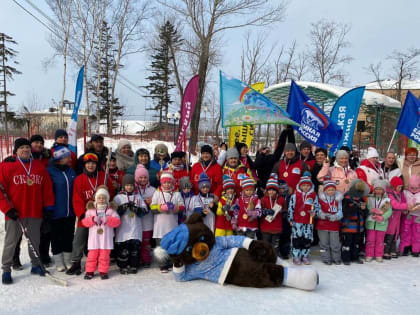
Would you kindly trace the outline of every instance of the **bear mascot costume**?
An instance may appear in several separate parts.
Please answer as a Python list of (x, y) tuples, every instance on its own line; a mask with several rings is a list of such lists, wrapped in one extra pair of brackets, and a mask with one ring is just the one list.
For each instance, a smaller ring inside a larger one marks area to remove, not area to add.
[(198, 279), (203, 279), (221, 284), (227, 283), (247, 287), (273, 287), (286, 286), (310, 291), (315, 289), (318, 283), (318, 274), (313, 268), (297, 267), (287, 267), (276, 264), (278, 259), (272, 246), (266, 242), (254, 240), (243, 236), (237, 236), (215, 237), (211, 230), (204, 224), (201, 214), (193, 213), (185, 223), (180, 225), (165, 235), (162, 239), (159, 247), (155, 249), (155, 256), (159, 260), (171, 259), (173, 264), (173, 273), (177, 281), (188, 281)]

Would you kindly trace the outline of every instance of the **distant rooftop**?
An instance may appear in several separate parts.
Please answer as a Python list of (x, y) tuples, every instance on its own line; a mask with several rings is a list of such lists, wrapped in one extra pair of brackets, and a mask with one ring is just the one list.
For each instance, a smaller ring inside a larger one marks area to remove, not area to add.
[[(370, 90), (371, 89), (381, 89), (381, 85), (383, 89), (396, 89), (398, 86), (398, 82), (395, 80), (390, 79), (386, 79), (379, 82), (376, 81), (366, 84), (366, 89)], [(403, 80), (402, 83), (402, 89), (420, 89), (420, 80)]]

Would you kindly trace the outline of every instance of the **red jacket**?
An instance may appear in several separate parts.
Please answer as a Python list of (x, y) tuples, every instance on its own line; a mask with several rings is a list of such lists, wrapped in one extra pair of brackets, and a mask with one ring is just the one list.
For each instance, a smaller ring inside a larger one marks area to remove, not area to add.
[[(88, 177), (85, 173), (83, 173), (77, 176), (74, 182), (73, 191), (73, 206), (75, 215), (79, 218), (78, 223), (78, 227), (83, 227), (81, 222), (80, 217), (85, 214), (86, 210), (86, 205), (90, 200), (94, 200), (94, 193), (98, 187), (104, 184), (105, 174), (103, 171), (99, 171), (97, 176), (93, 178)], [(113, 186), (112, 182), (110, 178), (108, 178), (107, 185), (109, 192), (110, 196), (110, 200), (112, 200), (115, 194), (115, 190)]]
[(223, 175), (228, 175), (234, 181), (235, 185), (235, 192), (238, 197), (241, 194), (242, 188), (241, 189), (240, 179), (237, 177), (241, 174), (246, 175), (251, 178), (253, 178), (251, 171), (248, 170), (244, 165), (240, 163), (236, 168), (232, 168), (226, 165), (223, 168)]
[[(261, 217), (260, 228), (261, 232), (276, 233), (281, 233), (282, 231), (282, 214), (278, 213), (272, 222), (265, 220), (265, 216)], [(284, 198), (280, 196), (277, 197), (277, 200), (271, 200), (271, 204), (269, 196), (264, 196), (261, 200), (262, 209), (272, 209), (272, 208), (275, 204), (276, 203), (282, 207), (282, 211), (287, 211), (286, 206), (286, 204)]]
[[(333, 231), (337, 232), (340, 230), (340, 226), (341, 224), (340, 220), (336, 221), (330, 221), (327, 219), (322, 219), (318, 218), (316, 221), (316, 229), (318, 230)], [(338, 200), (335, 198), (333, 202), (329, 205), (324, 199), (320, 197), (318, 200), (320, 205), (321, 211), (322, 212), (327, 214), (336, 215), (340, 200)]]
[(384, 177), (383, 170), (380, 165), (379, 162), (375, 167), (370, 161), (366, 159), (362, 161), (360, 165), (356, 170), (357, 177), (362, 180), (369, 186), (371, 194), (373, 191), (373, 184), (372, 186), (373, 181), (381, 178), (383, 179)]
[[(165, 168), (164, 172), (165, 171), (171, 171), (175, 179), (175, 190), (178, 190), (179, 188), (179, 183), (181, 178), (184, 177), (188, 177), (188, 171), (184, 168), (180, 170), (177, 170), (173, 168)], [(159, 178), (160, 176), (160, 171), (159, 173)]]
[(206, 168), (202, 165), (200, 161), (192, 166), (190, 173), (190, 180), (194, 187), (194, 194), (198, 194), (199, 190), (198, 189), (198, 184), (199, 178), (201, 173), (205, 172), (209, 178), (211, 183), (211, 188), (210, 192), (214, 194), (220, 198), (222, 192), (223, 186), (222, 170), (220, 165), (213, 161), (209, 162), (211, 163), (206, 172), (205, 170)]
[[(219, 201), (218, 207), (216, 213), (216, 221), (215, 225), (216, 229), (227, 230), (232, 230), (232, 225), (230, 220), (228, 221), (225, 216), (223, 211), (222, 208), (226, 205), (227, 201), (225, 196), (222, 196)], [(234, 210), (229, 210), (228, 213), (231, 218), (233, 218), (234, 214)], [(232, 202), (231, 206), (235, 205), (237, 198), (235, 197)]]
[[(307, 193), (306, 198), (307, 202), (304, 204), (303, 195), (303, 193), (297, 190), (295, 193), (296, 197), (295, 202), (295, 207), (293, 213), (293, 222), (305, 224), (310, 224), (310, 213), (312, 210), (312, 206), (314, 203), (317, 196), (316, 192), (312, 191), (312, 192)], [(312, 202), (308, 202), (310, 200)]]
[[(55, 202), (52, 184), (49, 174), (40, 160), (32, 160), (31, 172), (30, 177), (33, 183), (31, 186), (27, 185), (27, 174), (24, 168), (19, 161), (14, 157), (9, 157), (0, 164), (0, 181), (4, 187), (7, 194), (14, 207), (18, 212), (20, 218), (42, 218), (44, 209), (49, 208), (53, 209)], [(6, 214), (12, 207), (8, 202), (0, 190), (0, 210)], [(23, 163), (28, 171), (30, 167), (30, 162)], [(5, 220), (8, 220), (7, 215)]]
[[(243, 197), (238, 198), (237, 204), (239, 205), (239, 212), (237, 222), (238, 220), (238, 224), (237, 224), (239, 228), (245, 228), (253, 230), (257, 230), (258, 228), (258, 219), (256, 218), (252, 219), (251, 217), (246, 214), (247, 210), (250, 211), (255, 211), (253, 210), (261, 211), (261, 204), (259, 198), (256, 196), (252, 196), (250, 200), (250, 201), (246, 202)], [(249, 204), (251, 200), (253, 204), (253, 206), (249, 206)]]
[(286, 181), (288, 185), (288, 187), (291, 187), (294, 191), (296, 190), (296, 186), (298, 183), (303, 174), (304, 167), (304, 162), (298, 159), (293, 163), (288, 165), (287, 164), (285, 160), (281, 160), (279, 165), (278, 174), (278, 178)]
[[(123, 189), (122, 185), (122, 181), (125, 174), (125, 172), (117, 168), (113, 170), (109, 169), (109, 177), (112, 182), (113, 182), (114, 186), (114, 189), (116, 186), (116, 191)], [(115, 186), (114, 182), (116, 182), (117, 185)]]

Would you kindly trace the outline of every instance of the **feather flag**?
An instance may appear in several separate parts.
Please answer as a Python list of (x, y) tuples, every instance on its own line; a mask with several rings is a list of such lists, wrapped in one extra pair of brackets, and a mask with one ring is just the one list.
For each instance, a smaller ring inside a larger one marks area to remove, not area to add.
[(281, 107), (273, 102), (262, 94), (257, 92), (256, 90), (239, 80), (229, 76), (220, 71), (220, 102), (222, 117), (222, 128), (226, 127), (263, 124), (282, 124), (297, 125)]
[(73, 152), (77, 154), (77, 132), (78, 112), (81, 101), (83, 90), (84, 67), (83, 65), (79, 71), (76, 84), (75, 96), (75, 100), (73, 112), (67, 128), (68, 137), (69, 141), (68, 140), (69, 149)]

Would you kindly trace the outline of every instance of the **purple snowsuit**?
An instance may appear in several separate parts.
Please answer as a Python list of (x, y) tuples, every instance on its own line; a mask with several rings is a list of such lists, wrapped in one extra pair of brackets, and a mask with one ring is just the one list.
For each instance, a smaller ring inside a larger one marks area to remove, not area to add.
[[(400, 237), (400, 247), (399, 249), (401, 253), (404, 251), (404, 248), (411, 245), (413, 253), (420, 253), (420, 210), (415, 210), (417, 211), (412, 211), (407, 214), (402, 216), (401, 228)], [(409, 206), (418, 203), (420, 204), (420, 192), (415, 193), (405, 190), (404, 193), (407, 200), (407, 205)]]

